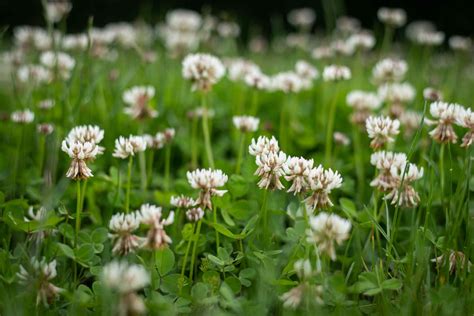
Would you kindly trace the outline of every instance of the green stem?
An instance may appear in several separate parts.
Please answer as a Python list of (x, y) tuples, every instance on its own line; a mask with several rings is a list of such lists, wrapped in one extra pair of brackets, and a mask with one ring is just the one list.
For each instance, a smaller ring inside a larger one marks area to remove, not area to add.
[(243, 133), (241, 133), (240, 139), (240, 143), (239, 148), (238, 155), (235, 172), (236, 174), (240, 174), (241, 165), (243, 157), (244, 150), (245, 144), (245, 134)]
[(190, 271), (190, 276), (189, 274), (190, 283), (191, 281), (192, 283), (195, 266), (196, 255), (198, 242), (199, 242), (200, 233), (202, 222), (202, 220), (199, 220), (197, 226), (196, 232), (194, 236), (194, 242), (191, 260)]
[(81, 181), (77, 179), (76, 184), (76, 200), (77, 198), (76, 205), (76, 213), (75, 232), (75, 240), (74, 244), (76, 248), (78, 244), (78, 234), (80, 230), (81, 220), (81, 214), (82, 208), (81, 210), (82, 205), (81, 200), (82, 200), (81, 187)]
[(334, 96), (330, 105), (329, 112), (328, 122), (327, 126), (326, 143), (325, 141), (326, 146), (325, 151), (325, 162), (328, 167), (331, 165), (332, 159), (331, 155), (332, 151), (333, 139), (333, 135), (335, 115), (337, 102), (338, 97), (339, 85), (340, 84), (336, 83)]
[(146, 190), (147, 186), (147, 182), (146, 165), (146, 160), (145, 153), (146, 152), (142, 151), (140, 152), (139, 153), (139, 160), (140, 170), (141, 188), (142, 190)]
[(130, 156), (129, 159), (128, 167), (127, 180), (127, 184), (125, 202), (125, 212), (128, 213), (129, 211), (130, 198), (131, 180), (132, 170), (133, 160), (133, 156)]
[(202, 126), (205, 144), (205, 148), (208, 161), (208, 164), (210, 168), (214, 168), (214, 160), (211, 145), (210, 134), (209, 130), (208, 117), (208, 111), (206, 99), (206, 95), (203, 94), (202, 99), (203, 114), (202, 119)]
[(357, 193), (358, 193), (359, 201), (362, 201), (364, 196), (365, 180), (365, 176), (364, 163), (363, 156), (364, 152), (362, 149), (360, 133), (355, 126), (353, 129), (354, 146), (355, 156), (356, 172), (358, 184), (358, 188)]
[[(189, 239), (187, 245), (183, 261), (183, 264), (181, 269), (180, 284), (180, 294), (184, 283), (184, 275), (187, 263), (187, 261), (189, 253), (193, 239)], [(192, 228), (193, 232), (194, 232), (196, 224), (194, 222)]]
[(382, 54), (390, 50), (390, 48), (394, 32), (394, 28), (389, 25), (386, 25), (382, 44), (381, 52)]
[(219, 232), (218, 232), (216, 227), (217, 225), (217, 210), (215, 206), (213, 208), (213, 218), (215, 226), (216, 243), (216, 255), (218, 254), (219, 244), (220, 246), (220, 241)]
[(168, 144), (165, 149), (165, 172), (164, 187), (165, 191), (168, 191), (169, 187), (170, 175), (170, 169), (171, 151), (171, 146), (172, 145)]
[(196, 117), (195, 116), (192, 120), (191, 135), (191, 165), (192, 169), (198, 168), (197, 167), (198, 154), (197, 145), (197, 129), (198, 121)]
[(250, 114), (254, 116), (257, 115), (258, 111), (258, 91), (255, 87), (252, 92), (252, 105), (251, 109)]
[(45, 152), (45, 140), (46, 136), (42, 135), (39, 135), (39, 139), (38, 150), (39, 151), (38, 156), (38, 166), (39, 176), (41, 177), (43, 173), (44, 158)]
[(288, 130), (286, 124), (286, 103), (283, 103), (280, 111), (279, 126), (279, 140), (282, 145), (281, 147), (285, 149), (287, 148), (286, 145), (286, 141), (285, 137), (286, 133)]
[(268, 190), (265, 190), (264, 193), (261, 209), (260, 213), (263, 219), (263, 226), (264, 242), (266, 242), (267, 233), (268, 221), (268, 214), (266, 204), (267, 204)]

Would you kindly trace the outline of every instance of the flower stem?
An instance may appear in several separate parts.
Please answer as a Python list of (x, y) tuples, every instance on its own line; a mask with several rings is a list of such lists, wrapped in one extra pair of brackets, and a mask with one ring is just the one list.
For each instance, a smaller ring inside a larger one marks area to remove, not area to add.
[(76, 213), (75, 232), (75, 240), (74, 244), (76, 248), (77, 247), (78, 241), (78, 234), (80, 230), (81, 220), (82, 205), (81, 200), (82, 202), (81, 185), (81, 181), (79, 180), (77, 181), (76, 182), (76, 200), (77, 198), (76, 205)]
[(268, 222), (268, 218), (267, 208), (266, 206), (267, 202), (268, 190), (265, 190), (264, 193), (262, 204), (260, 212), (260, 216), (262, 216), (263, 220), (263, 226), (264, 242), (266, 242), (267, 232)]
[(240, 137), (240, 143), (239, 148), (238, 155), (235, 172), (236, 174), (240, 174), (241, 165), (243, 157), (245, 142), (245, 135), (243, 132)]
[(364, 185), (365, 176), (363, 156), (364, 152), (363, 152), (361, 144), (360, 133), (357, 129), (358, 128), (354, 127), (353, 130), (354, 145), (355, 157), (356, 172), (358, 184), (358, 192), (359, 201), (362, 201), (364, 196), (364, 191), (365, 183)]
[(198, 242), (199, 242), (200, 232), (201, 228), (202, 220), (199, 220), (197, 225), (197, 229), (196, 232), (194, 236), (194, 242), (191, 260), (190, 271), (190, 273), (189, 278), (192, 283), (194, 271), (194, 266), (196, 258), (196, 254)]
[(140, 170), (141, 188), (142, 190), (146, 190), (147, 186), (147, 182), (146, 165), (146, 160), (145, 153), (146, 152), (142, 151), (140, 152), (139, 153), (139, 160)]
[(133, 160), (133, 156), (130, 156), (129, 159), (128, 167), (127, 182), (126, 194), (125, 201), (125, 212), (127, 213), (129, 212), (130, 196), (131, 180), (132, 170)]
[[(180, 282), (184, 282), (184, 275), (187, 263), (187, 261), (193, 238), (191, 238), (190, 240), (189, 238), (187, 245), (183, 261), (183, 264), (181, 270)], [(194, 222), (192, 228), (193, 232), (194, 232), (196, 224)], [(180, 294), (183, 286), (183, 283), (180, 283)]]
[(191, 136), (191, 165), (192, 169), (198, 168), (197, 167), (197, 163), (198, 157), (197, 159), (198, 154), (197, 143), (196, 139), (198, 121), (196, 117), (192, 119)]
[(327, 128), (326, 140), (325, 145), (326, 143), (325, 154), (325, 162), (328, 167), (331, 165), (332, 160), (331, 153), (332, 153), (333, 137), (334, 123), (337, 101), (338, 97), (339, 85), (340, 84), (336, 83), (335, 88), (334, 96), (330, 105), (329, 112)]
[(219, 232), (218, 232), (216, 227), (217, 225), (217, 210), (215, 206), (213, 208), (213, 218), (215, 226), (216, 242), (216, 254), (218, 254), (219, 244), (220, 246)]
[(208, 161), (208, 164), (210, 168), (214, 168), (214, 162), (212, 150), (211, 145), (210, 134), (209, 130), (208, 117), (208, 111), (206, 99), (206, 97), (203, 93), (202, 100), (203, 113), (202, 120), (202, 125), (205, 144), (205, 148)]
[(169, 187), (170, 175), (170, 169), (171, 151), (171, 146), (172, 145), (168, 144), (165, 149), (165, 170), (164, 187), (165, 191), (168, 191)]

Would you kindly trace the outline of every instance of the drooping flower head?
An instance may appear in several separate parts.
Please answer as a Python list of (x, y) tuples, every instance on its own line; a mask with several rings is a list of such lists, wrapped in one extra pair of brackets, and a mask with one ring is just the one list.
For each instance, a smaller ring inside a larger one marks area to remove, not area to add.
[(136, 214), (136, 213), (127, 214), (121, 213), (113, 215), (109, 223), (109, 229), (114, 233), (108, 234), (114, 243), (112, 251), (114, 254), (125, 255), (129, 253), (134, 251), (140, 247), (141, 243), (141, 238), (132, 233), (139, 227), (140, 221)]
[(70, 141), (68, 139), (64, 139), (61, 147), (62, 151), (69, 155), (70, 158), (72, 158), (71, 164), (66, 174), (67, 177), (75, 180), (79, 180), (86, 179), (93, 176), (91, 169), (87, 166), (86, 162), (94, 160), (99, 153), (99, 147), (94, 143), (90, 142)]
[(221, 61), (215, 56), (208, 54), (190, 54), (183, 60), (182, 67), (182, 73), (184, 78), (190, 80), (192, 83), (192, 89), (207, 92), (211, 90), (213, 85), (217, 83), (225, 74), (225, 68)]
[(204, 209), (212, 210), (211, 196), (223, 196), (228, 190), (218, 190), (217, 188), (224, 186), (228, 180), (228, 176), (221, 171), (223, 170), (201, 169), (196, 169), (196, 170), (187, 172), (187, 176), (188, 182), (192, 188), (201, 190), (198, 198), (195, 205), (200, 206)]
[(310, 170), (309, 175), (308, 174), (309, 187), (312, 192), (310, 196), (304, 200), (305, 201), (308, 212), (312, 212), (316, 209), (322, 209), (334, 206), (329, 196), (332, 191), (337, 188), (341, 187), (343, 179), (342, 178), (338, 171), (334, 171), (331, 169), (325, 169), (320, 165)]
[(354, 110), (351, 116), (351, 121), (358, 125), (365, 125), (366, 119), (371, 115), (372, 111), (377, 109), (381, 106), (382, 102), (381, 98), (375, 93), (358, 90), (354, 90), (349, 93), (346, 98), (346, 102), (349, 106), (353, 108)]
[(463, 137), (461, 147), (468, 147), (472, 145), (474, 141), (474, 112), (469, 108), (466, 109), (462, 108), (459, 112), (456, 121), (457, 124), (465, 128), (469, 129)]
[(323, 80), (326, 81), (338, 81), (349, 80), (351, 77), (351, 71), (348, 67), (344, 66), (336, 65), (329, 65), (331, 66), (326, 66), (323, 71)]
[(308, 160), (301, 157), (289, 157), (283, 167), (285, 174), (285, 179), (293, 183), (287, 192), (293, 192), (295, 195), (301, 193), (305, 193), (310, 188), (309, 177), (314, 162), (313, 159)]
[(388, 25), (392, 27), (399, 27), (403, 26), (406, 22), (406, 14), (405, 10), (398, 8), (391, 8), (383, 7), (378, 10), (377, 15), (378, 19), (383, 23)]
[(144, 246), (147, 248), (155, 250), (163, 248), (172, 243), (171, 238), (167, 234), (164, 227), (172, 224), (174, 220), (174, 213), (172, 210), (169, 214), (168, 218), (163, 218), (162, 212), (162, 208), (154, 205), (147, 204), (143, 204), (140, 209), (137, 211), (140, 222), (150, 227), (149, 228)]
[(136, 86), (126, 90), (123, 94), (123, 101), (129, 106), (124, 109), (125, 113), (129, 115), (133, 119), (139, 120), (149, 118), (154, 118), (158, 116), (158, 112), (149, 106), (149, 101), (154, 98), (155, 92), (155, 88), (152, 86)]
[(261, 121), (257, 118), (252, 116), (234, 116), (233, 118), (233, 122), (234, 126), (242, 132), (245, 133), (255, 132), (258, 128), (259, 122)]
[(129, 156), (133, 156), (137, 153), (146, 150), (147, 146), (146, 139), (142, 136), (137, 136), (131, 135), (127, 138), (121, 136), (115, 140), (115, 149), (113, 155), (113, 157), (124, 159), (128, 158)]
[(440, 143), (456, 143), (458, 138), (453, 128), (453, 124), (457, 121), (459, 121), (459, 117), (462, 111), (462, 107), (458, 104), (439, 101), (431, 103), (430, 108), (430, 113), (434, 120), (428, 120), (428, 123), (437, 126), (429, 133), (433, 139)]

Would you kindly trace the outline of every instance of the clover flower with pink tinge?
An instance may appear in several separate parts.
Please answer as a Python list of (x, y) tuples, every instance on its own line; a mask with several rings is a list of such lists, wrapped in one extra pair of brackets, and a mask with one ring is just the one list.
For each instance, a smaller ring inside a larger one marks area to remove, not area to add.
[(183, 209), (189, 208), (195, 206), (197, 202), (192, 198), (184, 195), (181, 195), (177, 196), (172, 196), (170, 199), (170, 204), (178, 208), (185, 208)]
[(80, 180), (89, 178), (93, 176), (91, 169), (87, 166), (86, 162), (94, 160), (99, 153), (99, 147), (94, 143), (90, 142), (70, 141), (67, 139), (62, 142), (61, 150), (70, 156), (72, 160), (71, 164), (66, 174), (67, 177), (76, 180)]
[(187, 219), (191, 222), (196, 222), (202, 219), (204, 215), (204, 212), (202, 208), (200, 207), (194, 207), (196, 208), (192, 208), (186, 211), (186, 215)]
[(109, 236), (114, 244), (112, 251), (115, 254), (123, 255), (127, 255), (128, 253), (133, 252), (141, 246), (143, 239), (133, 234), (134, 231), (137, 230), (140, 224), (140, 219), (138, 218), (136, 213), (126, 214), (122, 213), (118, 213), (113, 215), (109, 223), (109, 229), (114, 233), (110, 233)]
[(182, 74), (184, 78), (192, 82), (192, 91), (196, 90), (205, 92), (209, 92), (214, 84), (216, 84), (225, 74), (225, 68), (221, 61), (216, 57), (214, 55), (197, 53), (199, 54), (190, 54), (182, 61)]
[(437, 126), (433, 130), (429, 132), (430, 136), (435, 140), (440, 143), (456, 143), (458, 137), (454, 131), (453, 124), (457, 121), (459, 121), (459, 117), (462, 111), (462, 106), (454, 103), (450, 103), (440, 101), (431, 103), (430, 108), (430, 113), (433, 118), (432, 120), (427, 120), (428, 124)]
[(412, 185), (413, 182), (422, 178), (423, 174), (423, 168), (419, 168), (415, 165), (411, 163), (406, 162), (399, 168), (395, 168), (393, 166), (390, 170), (391, 176), (393, 182), (391, 185), (390, 191), (388, 193), (384, 198), (391, 201), (391, 204), (405, 207), (410, 208), (416, 206), (420, 200), (419, 194), (415, 190)]
[(122, 136), (115, 140), (115, 149), (113, 153), (113, 157), (124, 159), (128, 158), (129, 156), (133, 156), (139, 152), (145, 151), (147, 147), (146, 139), (142, 136), (137, 136), (131, 135), (126, 138)]
[(305, 199), (307, 210), (310, 213), (314, 212), (314, 210), (327, 208), (333, 206), (333, 204), (329, 196), (332, 191), (333, 190), (341, 187), (343, 180), (341, 176), (338, 171), (334, 171), (331, 169), (325, 169), (320, 165), (312, 169), (309, 173), (308, 177), (309, 187), (312, 192), (310, 196)]
[(370, 116), (366, 121), (366, 128), (369, 138), (372, 139), (370, 145), (373, 149), (378, 149), (382, 147), (386, 144), (395, 141), (395, 136), (399, 134), (400, 123), (397, 119), (393, 120), (389, 117), (379, 116), (378, 117)]
[(283, 184), (281, 183), (280, 178), (285, 175), (284, 166), (286, 162), (287, 158), (286, 154), (279, 149), (278, 141), (273, 137), (270, 139), (264, 136), (260, 136), (257, 140), (253, 139), (249, 148), (249, 153), (255, 157), (255, 161), (258, 167), (254, 174), (260, 177), (260, 181), (258, 182), (258, 186), (263, 189), (280, 190), (284, 188)]
[(167, 246), (172, 243), (171, 239), (167, 234), (164, 227), (170, 225), (174, 222), (174, 213), (175, 212), (171, 211), (166, 219), (163, 216), (162, 212), (162, 208), (154, 205), (148, 204), (143, 204), (137, 212), (137, 217), (139, 218), (140, 222), (148, 226), (149, 228), (144, 244), (144, 247), (152, 250), (161, 249)]
[(349, 238), (349, 234), (351, 229), (351, 222), (335, 214), (329, 214), (325, 212), (321, 212), (316, 216), (311, 216), (309, 219), (310, 228), (306, 230), (307, 241), (315, 245), (320, 253), (326, 253), (334, 262), (336, 259), (336, 252), (335, 245), (340, 245)]
[(423, 96), (425, 100), (431, 101), (433, 102), (440, 101), (443, 99), (443, 95), (441, 91), (438, 90), (431, 87), (428, 87), (423, 90)]
[(405, 105), (412, 102), (416, 95), (416, 91), (412, 85), (408, 83), (388, 83), (383, 85), (378, 88), (378, 93), (381, 99), (385, 101), (389, 106), (389, 112), (391, 116), (396, 118), (400, 117), (405, 110)]
[(394, 185), (395, 181), (390, 170), (394, 168), (398, 170), (402, 168), (406, 164), (407, 158), (406, 154), (402, 153), (396, 153), (388, 151), (377, 151), (372, 154), (370, 159), (370, 163), (378, 170), (377, 176), (371, 181), (370, 186), (375, 187), (382, 192), (386, 192), (391, 189)]
[(54, 130), (54, 125), (47, 123), (42, 123), (37, 125), (37, 132), (42, 135), (50, 135)]
[(290, 71), (282, 72), (277, 74), (271, 78), (271, 82), (272, 88), (278, 91), (281, 91), (285, 93), (297, 93), (301, 91), (304, 87), (303, 82), (299, 75), (294, 72)]
[(200, 190), (199, 196), (196, 202), (196, 206), (200, 206), (204, 209), (212, 210), (212, 204), (211, 200), (212, 196), (223, 196), (228, 190), (218, 190), (217, 188), (224, 186), (228, 180), (228, 176), (221, 171), (223, 170), (203, 169), (196, 169), (196, 170), (187, 172), (187, 176), (188, 182), (192, 188)]
[(403, 80), (408, 70), (408, 66), (405, 60), (390, 58), (386, 58), (377, 62), (372, 71), (372, 77), (375, 83), (378, 84), (388, 83), (395, 82), (399, 82)]
[(72, 129), (65, 138), (69, 141), (68, 142), (72, 143), (77, 141), (83, 143), (88, 142), (96, 144), (98, 148), (98, 154), (103, 154), (105, 148), (98, 144), (103, 140), (104, 136), (104, 131), (99, 126), (93, 125), (83, 125), (81, 126), (77, 126)]
[(315, 66), (304, 60), (300, 60), (296, 62), (295, 67), (295, 73), (301, 78), (303, 87), (308, 89), (312, 87), (313, 81), (319, 78), (319, 72)]
[(376, 93), (363, 91), (359, 90), (353, 90), (347, 95), (346, 100), (347, 105), (353, 108), (353, 112), (351, 116), (351, 121), (358, 125), (365, 125), (366, 119), (369, 117), (373, 110), (380, 108), (382, 101), (380, 97)]
[(292, 182), (291, 186), (287, 192), (293, 192), (294, 196), (300, 193), (304, 193), (308, 191), (310, 187), (309, 178), (308, 180), (314, 162), (312, 158), (308, 160), (301, 157), (289, 157), (283, 167), (285, 174), (285, 179), (290, 182)]
[(155, 88), (152, 86), (136, 86), (129, 89), (124, 92), (122, 98), (124, 102), (128, 105), (123, 111), (133, 119), (139, 120), (149, 118), (154, 118), (158, 116), (158, 112), (150, 107), (149, 103), (153, 98), (155, 94)]
[(466, 109), (462, 108), (459, 112), (459, 113), (457, 117), (456, 122), (459, 126), (469, 129), (463, 137), (461, 147), (467, 147), (471, 146), (474, 142), (474, 112), (469, 108)]
[(254, 71), (245, 75), (244, 80), (245, 84), (250, 87), (260, 90), (265, 90), (270, 88), (271, 84), (271, 78), (264, 74), (259, 71)]

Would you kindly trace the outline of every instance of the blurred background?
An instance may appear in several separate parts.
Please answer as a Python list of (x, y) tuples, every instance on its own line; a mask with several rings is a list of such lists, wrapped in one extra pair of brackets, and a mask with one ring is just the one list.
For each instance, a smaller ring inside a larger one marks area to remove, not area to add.
[[(111, 22), (124, 21), (134, 21), (139, 18), (151, 23), (161, 20), (165, 12), (174, 8), (187, 8), (202, 12), (207, 10), (216, 15), (227, 17), (240, 23), (244, 38), (248, 30), (266, 34), (279, 27), (288, 27), (284, 17), (289, 10), (300, 7), (311, 7), (315, 9), (318, 15), (317, 20), (317, 27), (333, 27), (335, 17), (342, 15), (348, 15), (353, 16), (361, 20), (364, 27), (372, 27), (376, 22), (376, 12), (378, 8), (383, 6), (404, 8), (407, 12), (409, 21), (424, 19), (435, 22), (439, 30), (444, 31), (448, 36), (453, 34), (470, 35), (474, 34), (474, 0), (416, 0), (394, 1), (368, 0), (295, 0), (273, 1), (239, 0), (132, 0), (73, 0), (73, 9), (68, 18), (68, 31), (73, 32), (83, 31), (86, 26), (89, 16), (94, 16), (94, 25), (101, 26)], [(0, 27), (8, 26), (7, 31), (18, 25), (44, 25), (40, 0), (0, 0)]]

